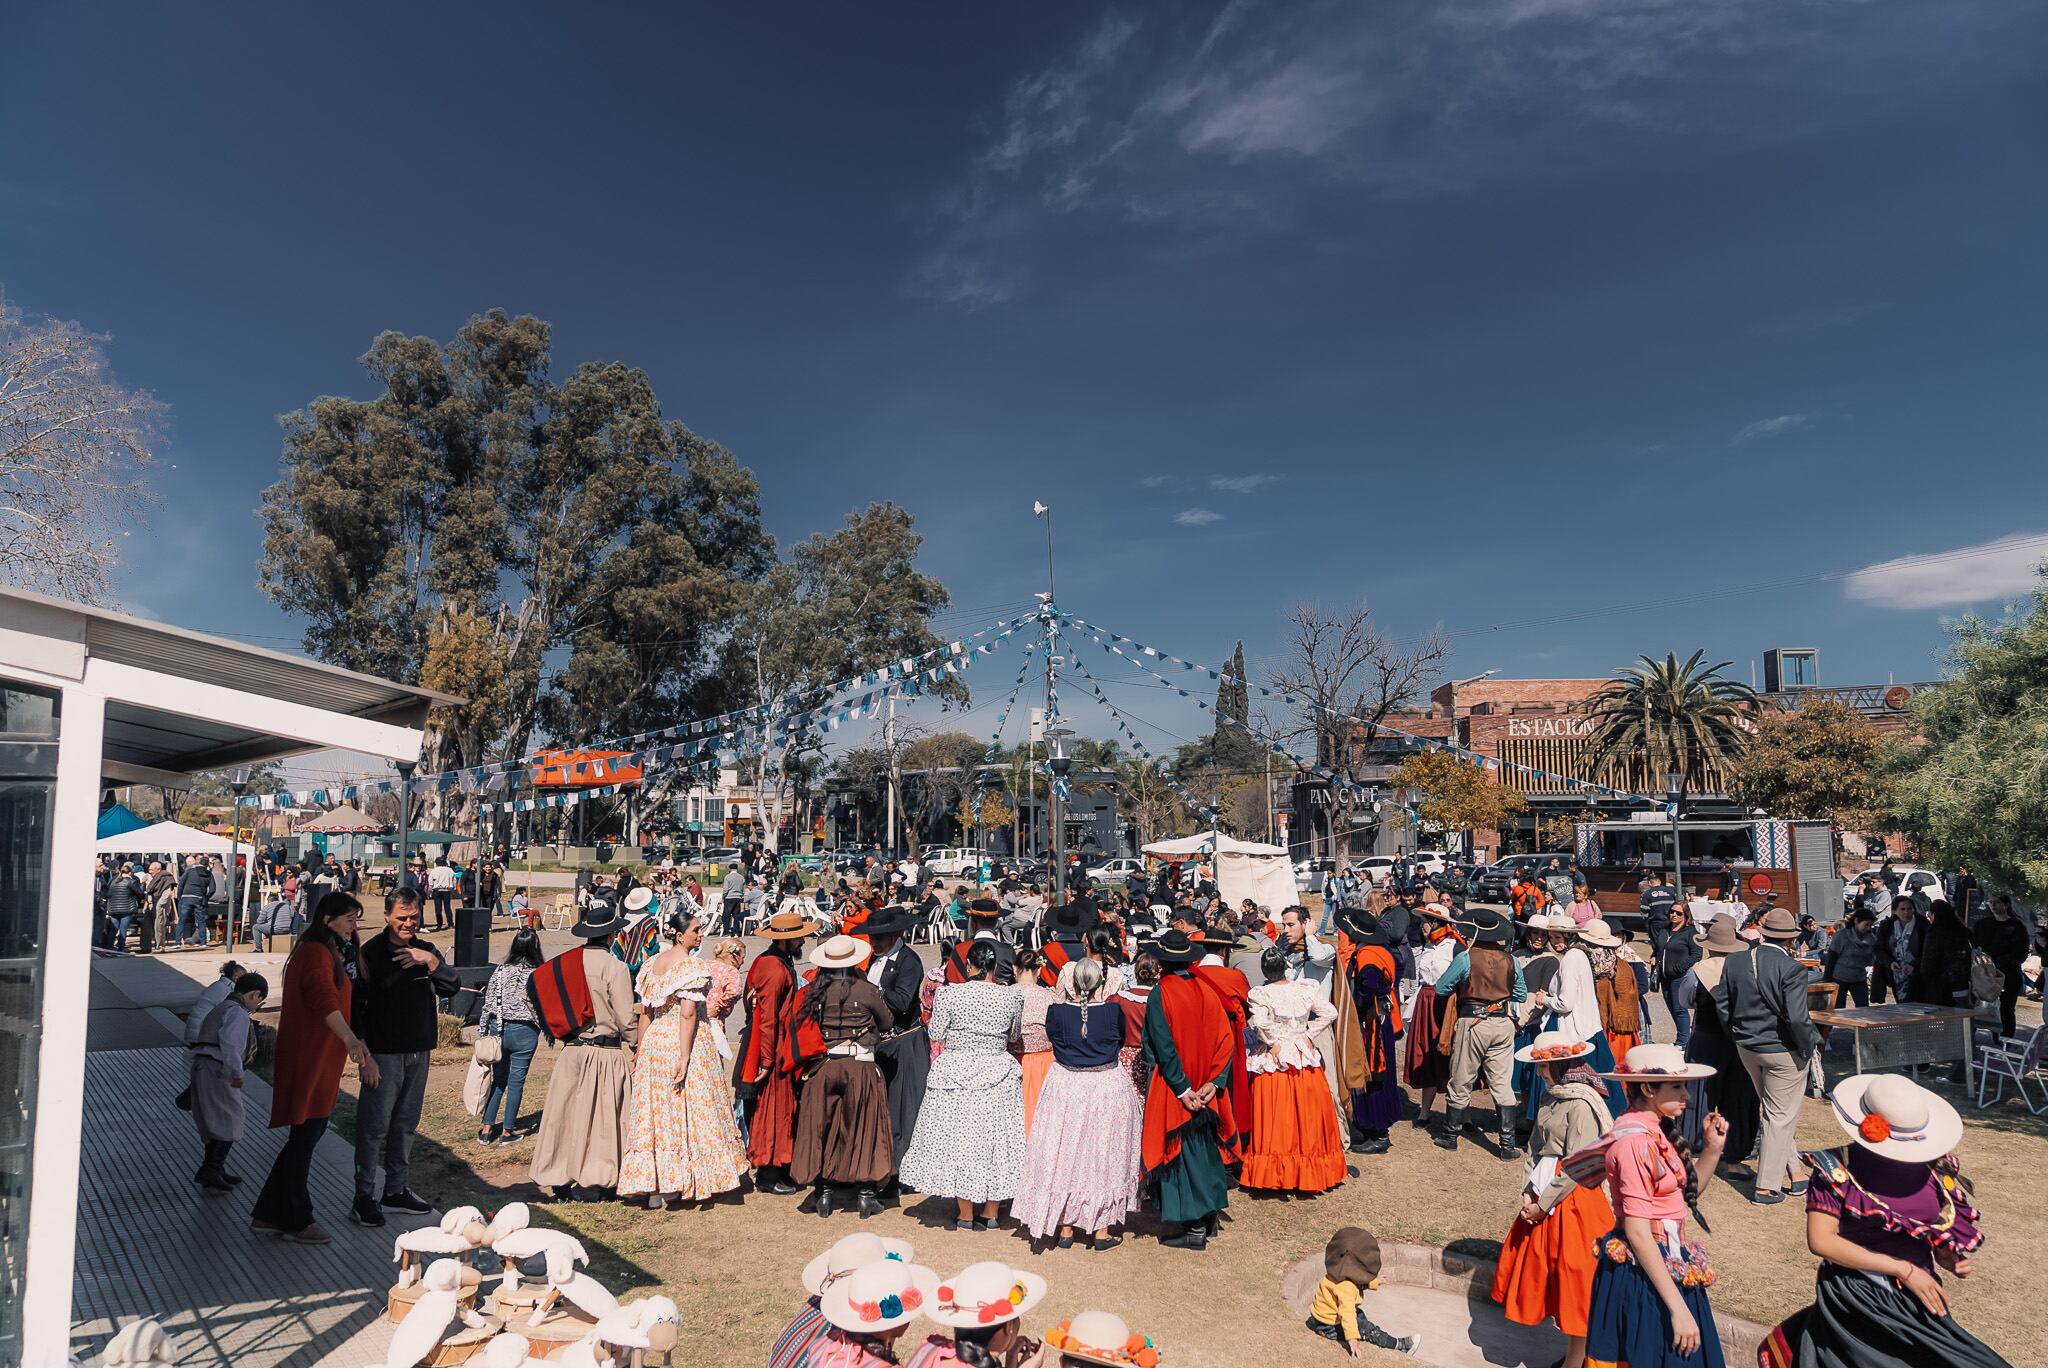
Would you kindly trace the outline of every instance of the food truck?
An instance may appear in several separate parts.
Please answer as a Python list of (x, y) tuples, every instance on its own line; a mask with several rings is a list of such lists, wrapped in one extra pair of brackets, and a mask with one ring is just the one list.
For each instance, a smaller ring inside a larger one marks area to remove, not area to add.
[[(1777, 905), (1793, 912), (1810, 911), (1824, 924), (1838, 920), (1842, 909), (1841, 884), (1835, 857), (1837, 836), (1828, 820), (1701, 816), (1681, 818), (1677, 823), (1686, 896), (1713, 895), (1731, 878), (1739, 882), (1743, 901), (1754, 909), (1767, 893), (1775, 893)], [(1605, 918), (1640, 930), (1640, 884), (1651, 870), (1672, 874), (1673, 821), (1665, 810), (1632, 814), (1627, 820), (1584, 822), (1576, 825), (1576, 862)]]

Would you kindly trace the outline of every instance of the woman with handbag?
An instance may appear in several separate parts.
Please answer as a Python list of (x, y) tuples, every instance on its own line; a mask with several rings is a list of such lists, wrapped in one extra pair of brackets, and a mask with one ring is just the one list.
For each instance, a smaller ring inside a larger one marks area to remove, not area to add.
[[(541, 1036), (528, 997), (528, 981), (543, 959), (538, 933), (529, 928), (515, 934), (502, 964), (495, 969), (484, 990), (475, 1060), (490, 1070), (490, 1080), (479, 1114), (483, 1124), (477, 1135), (480, 1144), (512, 1143), (531, 1134), (534, 1128), (517, 1125), (524, 1084)], [(503, 1124), (498, 1120), (501, 1102), (503, 1106)]]

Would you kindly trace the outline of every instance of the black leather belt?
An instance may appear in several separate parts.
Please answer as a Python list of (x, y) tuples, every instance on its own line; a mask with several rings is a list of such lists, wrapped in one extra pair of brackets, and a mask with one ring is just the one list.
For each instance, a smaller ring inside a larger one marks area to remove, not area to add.
[(570, 1045), (607, 1049), (621, 1048), (623, 1043), (619, 1037), (613, 1036), (578, 1038), (570, 1041)]
[(1469, 1003), (1461, 999), (1459, 1005), (1459, 1019), (1478, 1019), (1504, 1014), (1510, 1004), (1506, 1000), (1490, 1003)]

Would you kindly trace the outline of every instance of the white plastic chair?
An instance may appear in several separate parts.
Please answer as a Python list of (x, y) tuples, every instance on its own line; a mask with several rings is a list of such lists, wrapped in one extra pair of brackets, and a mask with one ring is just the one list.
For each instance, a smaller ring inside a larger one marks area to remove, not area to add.
[[(2048, 1110), (2048, 1060), (2044, 1060), (2044, 1047), (2048, 1047), (2048, 1029), (2037, 1025), (2027, 1037), (2016, 1036), (1980, 1044), (1976, 1063), (1977, 1105), (1980, 1109), (2000, 1101), (2005, 1083), (2011, 1081), (2030, 1112), (2037, 1115)], [(2029, 1089), (2030, 1084), (2040, 1090), (2042, 1101), (2037, 1106)], [(1987, 1102), (1986, 1090), (1995, 1083), (1991, 1096)]]

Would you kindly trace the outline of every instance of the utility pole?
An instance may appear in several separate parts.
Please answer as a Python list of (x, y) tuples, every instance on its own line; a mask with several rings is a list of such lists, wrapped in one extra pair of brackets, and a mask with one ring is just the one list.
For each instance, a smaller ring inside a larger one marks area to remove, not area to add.
[(892, 689), (887, 695), (884, 731), (884, 742), (888, 763), (888, 780), (886, 786), (886, 847), (891, 850), (897, 849), (897, 794), (900, 783), (900, 771), (895, 741), (896, 696)]

